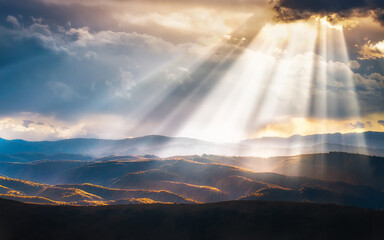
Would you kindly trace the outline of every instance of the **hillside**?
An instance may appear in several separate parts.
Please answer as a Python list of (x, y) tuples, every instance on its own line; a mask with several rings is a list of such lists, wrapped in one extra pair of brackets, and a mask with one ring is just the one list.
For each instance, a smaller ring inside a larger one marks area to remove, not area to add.
[[(229, 157), (212, 155), (194, 156), (182, 156), (169, 158), (122, 156), (103, 158), (90, 161), (58, 160), (41, 160), (23, 163), (16, 163), (6, 162), (0, 163), (0, 173), (9, 177), (0, 177), (1, 193), (4, 198), (15, 199), (29, 203), (32, 199), (43, 198), (55, 204), (84, 205), (107, 205), (123, 203), (147, 203), (151, 202), (168, 203), (206, 203), (242, 199), (292, 201), (299, 202), (332, 203), (342, 205), (378, 209), (384, 209), (384, 200), (383, 181), (379, 170), (384, 162), (383, 158), (343, 153), (329, 153), (325, 154), (301, 155), (293, 157), (256, 158), (250, 157)], [(255, 171), (259, 165), (274, 170), (266, 172)], [(367, 179), (375, 180), (369, 183)]]

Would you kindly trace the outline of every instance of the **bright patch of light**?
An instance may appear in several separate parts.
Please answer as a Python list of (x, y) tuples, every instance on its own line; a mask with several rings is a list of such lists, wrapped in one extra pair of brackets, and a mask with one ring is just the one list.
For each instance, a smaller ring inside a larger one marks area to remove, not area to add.
[[(287, 25), (283, 24), (266, 25), (233, 67), (229, 69), (219, 84), (184, 126), (178, 134), (180, 136), (188, 136), (218, 142), (229, 142), (247, 138), (250, 131), (255, 131), (264, 124), (272, 121), (279, 112), (288, 112), (289, 104), (294, 104), (298, 113), (303, 115), (306, 110), (308, 101), (313, 59), (313, 51), (316, 38), (316, 28), (309, 24), (301, 23)], [(259, 114), (255, 116), (255, 112), (260, 110)], [(298, 86), (300, 91), (295, 90)]]

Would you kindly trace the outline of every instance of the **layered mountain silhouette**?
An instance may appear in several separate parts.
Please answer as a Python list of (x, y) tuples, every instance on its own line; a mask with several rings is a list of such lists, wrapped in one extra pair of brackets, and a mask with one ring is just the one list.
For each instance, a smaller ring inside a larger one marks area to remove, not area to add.
[(253, 139), (236, 143), (216, 143), (187, 138), (175, 138), (155, 135), (118, 140), (90, 139), (71, 139), (55, 141), (50, 141), (32, 142), (20, 140), (6, 140), (2, 139), (0, 142), (0, 153), (2, 158), (6, 160), (8, 154), (22, 154), (14, 156), (16, 161), (28, 161), (33, 159), (27, 153), (41, 153), (50, 154), (49, 159), (62, 158), (73, 159), (76, 154), (98, 157), (104, 157), (112, 155), (157, 155), (162, 157), (166, 157), (178, 155), (211, 154), (236, 156), (234, 155), (249, 156), (276, 156), (295, 155), (305, 153), (319, 153), (333, 151), (337, 151), (366, 154), (380, 156), (384, 156), (384, 133), (380, 132), (364, 132), (366, 133), (334, 134), (326, 134), (303, 136), (297, 135), (287, 138), (282, 138), (272, 137)]
[[(233, 157), (213, 155), (198, 155), (163, 158), (152, 156), (113, 156), (96, 159), (91, 159), (81, 155), (78, 160), (74, 155), (68, 161), (66, 155), (62, 155), (63, 159), (52, 159), (16, 162), (0, 162), (0, 198), (4, 198), (33, 203), (81, 205), (106, 205), (130, 203), (204, 203), (243, 199), (250, 200), (270, 200), (302, 202), (327, 203), (377, 209), (384, 209), (384, 180), (381, 174), (384, 167), (384, 158), (337, 152), (329, 153), (267, 158), (245, 157)], [(16, 154), (7, 156), (12, 159), (20, 155)]]
[[(119, 140), (74, 139), (46, 142), (31, 142), (19, 140), (0, 140), (0, 239), (204, 239), (281, 239), (334, 239), (381, 239), (384, 234), (381, 226), (384, 222), (384, 176), (384, 160), (381, 133), (365, 133), (365, 146), (359, 145), (361, 136), (357, 134), (309, 136), (294, 136), (290, 138), (266, 138), (249, 140), (239, 143), (216, 144), (193, 139), (156, 136)], [(248, 153), (257, 156), (259, 151), (275, 151), (276, 155), (287, 154), (282, 156), (262, 157), (248, 157)], [(233, 156), (234, 149), (238, 152), (238, 156)]]

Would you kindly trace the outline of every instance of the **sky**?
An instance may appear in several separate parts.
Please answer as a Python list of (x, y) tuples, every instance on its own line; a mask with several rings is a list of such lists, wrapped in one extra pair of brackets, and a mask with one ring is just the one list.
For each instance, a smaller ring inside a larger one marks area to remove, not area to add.
[(0, 0), (0, 137), (7, 139), (46, 140), (73, 138), (107, 138), (116, 139), (155, 134), (198, 138), (206, 140), (228, 142), (267, 136), (287, 137), (295, 134), (342, 133), (372, 131), (384, 131), (384, 0), (181, 0), (76, 0)]

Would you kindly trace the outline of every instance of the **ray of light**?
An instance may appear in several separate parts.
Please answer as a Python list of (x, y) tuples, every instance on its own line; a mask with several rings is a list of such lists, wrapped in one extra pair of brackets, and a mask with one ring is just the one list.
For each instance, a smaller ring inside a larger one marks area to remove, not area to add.
[[(223, 42), (206, 60), (202, 62), (192, 71), (190, 76), (191, 80), (178, 85), (170, 90), (164, 92), (163, 97), (152, 107), (150, 111), (143, 115), (131, 129), (136, 132), (138, 129), (159, 131), (158, 129), (166, 129), (168, 134), (177, 131), (179, 127), (183, 124), (194, 111), (195, 108), (202, 102), (209, 93), (220, 81), (222, 77), (226, 73), (242, 54), (249, 43), (257, 36), (258, 30), (251, 28), (252, 22), (256, 19), (252, 16), (244, 25), (233, 33), (230, 39)], [(157, 122), (155, 127), (151, 122), (154, 118)], [(160, 130), (159, 134), (163, 133)]]
[[(302, 52), (306, 53), (312, 49), (315, 41), (315, 31), (307, 33), (311, 35), (308, 40), (300, 44), (299, 33), (303, 29), (299, 27), (294, 27), (289, 45), (288, 46), (284, 55), (275, 70), (275, 74), (271, 77), (271, 83), (272, 85), (268, 94), (263, 100), (264, 102), (258, 115), (254, 117), (257, 122), (262, 125), (274, 121), (274, 117), (282, 116), (293, 112), (296, 114), (300, 115), (300, 110), (302, 107), (303, 102), (296, 101), (302, 97), (300, 95), (305, 94), (305, 89), (300, 87), (299, 83), (303, 83), (306, 88), (309, 74), (311, 73), (307, 71), (312, 67), (311, 61), (306, 61), (303, 57)], [(304, 71), (307, 79), (303, 79), (300, 75)], [(296, 104), (297, 109), (294, 109)]]
[[(304, 26), (296, 25), (293, 32), (290, 46), (287, 48), (287, 52), (280, 65), (276, 68), (277, 74), (273, 76), (278, 87), (270, 87), (272, 92), (268, 92), (264, 97), (262, 106), (258, 106), (260, 109), (254, 119), (251, 119), (254, 123), (256, 127), (253, 131), (257, 131), (257, 129), (276, 121), (289, 121), (293, 118), (306, 117), (309, 103), (312, 80), (312, 75), (314, 62), (313, 53), (317, 37), (317, 30), (310, 25), (304, 24)], [(259, 154), (263, 156), (286, 155), (291, 155), (299, 153), (301, 149), (299, 149), (301, 142), (293, 140), (289, 145), (281, 146), (282, 149), (270, 149), (266, 152), (265, 147), (260, 146), (256, 152), (251, 153), (252, 155)], [(303, 31), (307, 36), (306, 41), (301, 42)]]
[[(319, 36), (318, 42), (317, 49), (315, 53), (317, 54), (315, 66), (316, 66), (314, 78), (314, 82), (312, 90), (311, 110), (310, 115), (315, 118), (320, 119), (321, 123), (320, 132), (325, 133), (327, 132), (326, 123), (328, 107), (327, 96), (327, 83), (328, 85), (327, 68), (328, 53), (327, 49), (329, 27), (328, 23), (322, 19), (317, 19), (319, 22), (318, 26)], [(325, 140), (325, 136), (320, 134), (320, 138), (317, 141), (319, 145), (313, 146), (317, 151), (322, 152), (326, 152)], [(321, 174), (324, 174), (325, 169), (324, 165), (326, 160), (322, 158), (321, 161), (322, 163), (320, 168)]]
[[(265, 117), (265, 121), (272, 121), (279, 114), (285, 114), (289, 112), (286, 108), (290, 108), (294, 104), (297, 115), (305, 115), (306, 106), (308, 102), (313, 61), (312, 53), (316, 39), (316, 29), (300, 26), (291, 26), (285, 37), (290, 40), (288, 45), (283, 41), (276, 43), (262, 37), (269, 32), (263, 29), (260, 34), (245, 52), (238, 62), (229, 72), (204, 102), (178, 134), (182, 136), (191, 136), (221, 142), (245, 139), (247, 132), (247, 127), (249, 119), (258, 105), (263, 109), (255, 120), (256, 121)], [(256, 154), (261, 155), (260, 151), (244, 152), (236, 151), (232, 155)], [(305, 32), (308, 37), (304, 43), (299, 42), (302, 37), (299, 32)], [(273, 54), (276, 49), (286, 49), (283, 53)], [(283, 95), (277, 101), (274, 99), (279, 95)], [(303, 28), (311, 32), (303, 31)]]
[(262, 38), (264, 29), (262, 30), (258, 38), (250, 45), (250, 49), (246, 50), (237, 63), (228, 73), (223, 79), (220, 84), (209, 96), (187, 123), (177, 135), (194, 135), (198, 134), (201, 138), (216, 141), (225, 141), (239, 139), (243, 139), (243, 133), (238, 129), (242, 129), (249, 114), (249, 109), (252, 105), (254, 98), (258, 95), (260, 81), (267, 72), (272, 70), (268, 68), (273, 64), (273, 57), (270, 56), (275, 47), (276, 43), (267, 39)]
[[(344, 85), (345, 90), (348, 97), (349, 115), (356, 119), (356, 121), (360, 121), (361, 115), (359, 102), (354, 81), (353, 76), (353, 71), (347, 71), (346, 73)], [(339, 31), (339, 35), (338, 40), (341, 47), (341, 51), (342, 55), (341, 54), (342, 62), (347, 66), (349, 66), (350, 59), (348, 53), (345, 37), (343, 31)], [(367, 154), (366, 143), (364, 135), (360, 133), (357, 137), (356, 141), (357, 145), (361, 147), (360, 153)]]
[[(293, 85), (298, 87), (291, 90), (293, 91), (292, 95), (295, 96), (293, 105), (296, 110), (297, 114), (296, 116), (300, 119), (304, 119), (308, 117), (310, 110), (311, 92), (314, 82), (315, 56), (314, 52), (319, 38), (318, 27), (319, 22), (315, 22), (315, 29), (317, 30), (312, 33), (312, 37), (311, 42), (308, 43), (308, 47), (304, 56), (308, 64), (300, 66), (302, 69), (299, 68), (300, 73), (299, 77), (294, 78)], [(288, 147), (289, 150), (288, 155), (297, 155), (303, 153), (304, 143), (301, 137), (298, 137), (293, 139), (291, 143)], [(300, 169), (294, 169), (295, 173), (294, 171), (293, 176)]]

